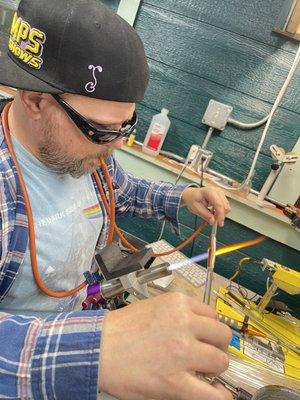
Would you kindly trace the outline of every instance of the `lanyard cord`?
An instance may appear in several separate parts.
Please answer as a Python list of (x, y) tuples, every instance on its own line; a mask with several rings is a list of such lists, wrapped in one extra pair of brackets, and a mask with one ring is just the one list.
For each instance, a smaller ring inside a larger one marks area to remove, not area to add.
[[(56, 298), (63, 298), (71, 296), (84, 288), (87, 284), (86, 280), (72, 289), (67, 291), (54, 291), (50, 289), (44, 284), (39, 271), (37, 260), (37, 252), (35, 240), (35, 231), (32, 211), (28, 194), (21, 170), (14, 150), (10, 135), (8, 120), (8, 114), (11, 103), (8, 103), (3, 109), (1, 117), (4, 131), (4, 135), (6, 140), (8, 149), (13, 160), (18, 174), (21, 190), (23, 195), (28, 222), (29, 236), (29, 244), (32, 272), (36, 283), (41, 292), (48, 296)], [(103, 203), (109, 219), (109, 229), (107, 243), (112, 243), (114, 231), (118, 235), (122, 242), (131, 250), (136, 253), (140, 250), (127, 241), (117, 226), (115, 220), (115, 197), (111, 178), (106, 164), (103, 159), (100, 159), (100, 165), (103, 172), (108, 187), (109, 197), (109, 203), (106, 197), (99, 175), (95, 172), (93, 175)], [(173, 249), (162, 253), (154, 253), (154, 257), (158, 257), (168, 255), (176, 251), (180, 251), (196, 238), (207, 224), (203, 221), (194, 231), (190, 236), (179, 245)], [(261, 242), (265, 237), (259, 236), (258, 238), (235, 244), (224, 246), (218, 250), (224, 249), (224, 254), (234, 250), (251, 246)]]
[[(29, 236), (29, 244), (32, 272), (36, 283), (41, 292), (48, 296), (56, 298), (63, 298), (71, 296), (84, 288), (87, 284), (86, 280), (72, 289), (67, 291), (55, 291), (48, 288), (44, 283), (40, 274), (37, 259), (37, 253), (35, 237), (35, 230), (32, 210), (28, 194), (21, 170), (20, 166), (17, 159), (10, 136), (8, 120), (8, 114), (11, 102), (4, 107), (2, 114), (2, 122), (4, 130), (4, 134), (7, 144), (8, 149), (14, 162), (18, 174), (21, 190), (23, 195), (28, 222)], [(100, 193), (101, 198), (110, 221), (109, 231), (107, 241), (109, 245), (112, 241), (114, 232), (115, 231), (124, 243), (134, 252), (140, 251), (129, 243), (122, 234), (116, 225), (115, 220), (115, 200), (112, 183), (107, 167), (103, 159), (100, 159), (100, 165), (103, 171), (107, 183), (109, 194), (109, 204), (108, 202), (99, 177), (98, 173), (93, 174), (97, 186)], [(194, 234), (189, 239), (191, 240), (199, 234), (204, 224), (202, 224)], [(187, 240), (180, 245), (181, 249), (187, 244)], [(165, 252), (169, 254), (171, 252)], [(160, 254), (164, 255), (165, 253)]]

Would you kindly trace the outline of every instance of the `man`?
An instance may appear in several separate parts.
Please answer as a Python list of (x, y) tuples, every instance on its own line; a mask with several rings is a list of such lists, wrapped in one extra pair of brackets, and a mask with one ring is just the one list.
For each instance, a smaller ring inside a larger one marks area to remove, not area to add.
[[(99, 166), (99, 158), (104, 159), (113, 183), (117, 214), (146, 217), (167, 218), (177, 228), (178, 207), (182, 204), (211, 223), (223, 224), (229, 205), (222, 192), (214, 189), (173, 186), (169, 184), (148, 182), (126, 174), (111, 156), (111, 151), (122, 146), (122, 139), (135, 125), (135, 103), (143, 98), (148, 81), (148, 69), (142, 44), (134, 30), (124, 21), (95, 0), (22, 0), (12, 22), (8, 52), (0, 57), (0, 83), (18, 88), (15, 99), (2, 110), (0, 130), (1, 211), (0, 216), (1, 258), (0, 271), (0, 379), (0, 398), (69, 399), (95, 399), (99, 390), (120, 398), (129, 400), (152, 399), (219, 400), (231, 399), (231, 395), (220, 385), (210, 385), (198, 379), (196, 373), (215, 375), (222, 373), (229, 366), (226, 351), (230, 338), (230, 330), (218, 321), (214, 311), (197, 300), (177, 293), (170, 294), (139, 302), (117, 311), (74, 311), (78, 302), (77, 294), (61, 298), (62, 291), (73, 288), (82, 278), (83, 271), (91, 270), (94, 263), (94, 253), (106, 245), (110, 220), (92, 173), (97, 172), (104, 190), (108, 194), (107, 178)], [(213, 207), (214, 215), (207, 209)]]

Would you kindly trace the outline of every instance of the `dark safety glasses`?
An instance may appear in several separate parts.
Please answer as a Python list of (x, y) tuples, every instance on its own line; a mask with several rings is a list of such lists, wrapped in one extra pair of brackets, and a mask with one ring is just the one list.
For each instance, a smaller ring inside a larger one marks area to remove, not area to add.
[(52, 94), (53, 98), (58, 102), (68, 115), (75, 124), (81, 131), (89, 141), (98, 144), (103, 144), (108, 143), (120, 138), (127, 137), (131, 134), (133, 130), (137, 123), (137, 116), (135, 111), (132, 118), (130, 121), (124, 122), (120, 130), (111, 130), (105, 129), (99, 124), (90, 122), (80, 114), (76, 111), (64, 100), (60, 96), (56, 94)]

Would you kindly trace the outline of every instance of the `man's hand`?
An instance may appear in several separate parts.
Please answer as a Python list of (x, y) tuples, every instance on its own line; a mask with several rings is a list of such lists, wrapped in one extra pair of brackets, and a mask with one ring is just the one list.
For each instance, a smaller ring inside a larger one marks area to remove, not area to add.
[[(200, 216), (212, 225), (217, 222), (219, 226), (223, 226), (225, 217), (230, 210), (230, 206), (228, 201), (223, 191), (219, 188), (211, 187), (198, 188), (190, 187), (185, 189), (182, 195), (182, 205), (186, 205), (189, 210), (193, 213)], [(208, 207), (211, 207), (214, 214), (208, 210)]]
[(221, 384), (211, 385), (196, 378), (196, 372), (215, 376), (220, 374), (228, 368), (228, 357), (225, 353), (231, 337), (230, 329), (218, 321), (215, 311), (195, 298), (189, 297), (179, 293), (169, 293), (157, 297), (137, 302), (119, 310), (108, 313), (104, 320), (100, 357), (100, 390), (110, 394), (122, 400), (144, 400), (148, 399), (165, 400), (233, 400), (231, 395)]

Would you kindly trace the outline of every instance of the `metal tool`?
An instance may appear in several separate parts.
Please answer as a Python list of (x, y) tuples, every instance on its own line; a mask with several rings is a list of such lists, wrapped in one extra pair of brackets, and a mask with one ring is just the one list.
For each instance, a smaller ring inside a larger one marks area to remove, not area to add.
[[(147, 282), (151, 282), (171, 274), (173, 272), (168, 270), (169, 263), (165, 263), (146, 269), (138, 270), (127, 275), (127, 279), (125, 280), (121, 277), (108, 281), (102, 281), (90, 286), (90, 291), (87, 297), (82, 304), (83, 309), (88, 309), (92, 306), (95, 306), (110, 299), (113, 299), (121, 295), (126, 291), (141, 299), (148, 297), (147, 288)], [(94, 292), (90, 292), (93, 290), (94, 288)]]
[(205, 290), (203, 300), (204, 303), (209, 305), (210, 303), (213, 276), (215, 261), (216, 245), (217, 223), (215, 223), (212, 228), (210, 240), (210, 248), (208, 253), (207, 274), (206, 279)]
[(250, 393), (243, 389), (235, 386), (230, 383), (222, 377), (216, 377), (212, 380), (220, 383), (233, 394), (236, 400), (250, 400), (252, 399), (252, 395)]
[(215, 382), (221, 383), (223, 386), (233, 394), (235, 400), (250, 400), (252, 399), (252, 395), (250, 393), (243, 389), (235, 386), (222, 377), (218, 376), (219, 377), (209, 377), (205, 376), (204, 378), (207, 382), (211, 384)]

